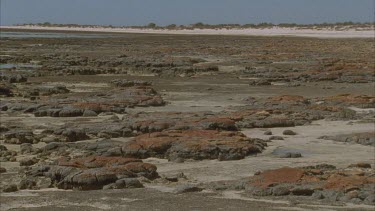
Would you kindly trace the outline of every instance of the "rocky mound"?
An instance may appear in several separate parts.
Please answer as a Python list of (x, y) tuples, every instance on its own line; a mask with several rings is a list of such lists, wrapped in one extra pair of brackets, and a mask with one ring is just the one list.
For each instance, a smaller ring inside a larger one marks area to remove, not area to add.
[(307, 104), (309, 103), (308, 99), (304, 98), (303, 96), (295, 95), (282, 95), (278, 96), (271, 97), (268, 99), (270, 102), (289, 103), (298, 104), (300, 103)]
[(28, 78), (25, 74), (19, 74), (9, 73), (5, 73), (0, 75), (0, 81), (11, 83), (20, 83), (27, 82)]
[(38, 151), (40, 157), (47, 158), (59, 156), (70, 155), (70, 154), (75, 155), (79, 154), (85, 157), (96, 155), (94, 156), (98, 156), (113, 157), (123, 156), (121, 149), (122, 143), (120, 143), (110, 139), (104, 139), (94, 142), (76, 142), (72, 143), (52, 142), (49, 143)]
[(125, 114), (121, 120), (115, 116), (103, 122), (96, 123), (94, 122), (86, 122), (78, 124), (67, 125), (59, 129), (57, 129), (51, 135), (55, 136), (60, 133), (59, 131), (71, 129), (79, 129), (91, 136), (95, 136), (101, 138), (131, 137), (146, 133), (159, 132), (166, 130), (221, 130), (234, 131), (238, 130), (235, 124), (235, 121), (225, 117), (215, 117), (213, 113), (198, 112), (194, 113), (185, 112), (159, 112), (145, 113), (141, 113), (129, 114)]
[(61, 128), (54, 130), (49, 129), (44, 131), (40, 134), (34, 134), (32, 130), (20, 129), (15, 128), (8, 131), (3, 132), (1, 135), (5, 143), (12, 144), (23, 144), (27, 143), (31, 144), (35, 144), (41, 141), (46, 142), (74, 142), (89, 139), (84, 130), (77, 128)]
[(15, 155), (16, 157), (17, 153), (16, 151), (8, 150), (4, 145), (0, 145), (0, 162), (13, 161), (14, 161), (16, 160)]
[(39, 137), (34, 134), (33, 133), (31, 130), (25, 130), (13, 129), (15, 130), (6, 131), (3, 135), (2, 133), (2, 138), (3, 138), (5, 143), (12, 144), (34, 143), (38, 143), (39, 141)]
[(15, 86), (9, 83), (5, 82), (0, 82), (0, 96), (8, 97), (12, 97), (14, 93), (13, 94), (15, 87)]
[(41, 85), (43, 86), (38, 86), (34, 88), (26, 90), (25, 98), (27, 96), (48, 96), (58, 94), (65, 94), (70, 92), (70, 90), (65, 87), (67, 86), (61, 85), (49, 85), (51, 86), (45, 85)]
[(265, 141), (258, 139), (254, 139), (248, 138), (240, 132), (219, 131), (211, 130), (188, 130), (184, 131), (172, 131), (158, 132), (137, 136), (134, 141), (126, 143), (122, 148), (123, 155), (140, 158), (154, 157), (167, 158), (170, 160), (175, 160), (179, 158), (199, 160), (206, 159), (233, 160), (241, 159), (249, 155), (260, 153), (266, 145)]
[[(48, 55), (43, 55), (38, 59), (43, 60), (43, 70), (47, 70), (48, 74), (75, 75), (115, 74), (149, 74), (163, 76), (174, 76), (172, 77), (183, 75), (191, 76), (196, 74), (210, 72), (218, 72), (218, 66), (214, 65), (208, 65), (203, 63), (206, 60), (186, 57), (174, 57), (166, 56), (161, 57), (154, 54), (146, 55), (144, 51), (142, 54), (132, 56), (123, 54), (112, 55), (109, 57), (96, 58), (83, 56), (67, 55), (62, 54)], [(201, 62), (202, 64), (196, 65)]]
[(146, 163), (144, 163), (140, 160), (132, 158), (114, 157), (110, 157), (90, 156), (92, 157), (81, 158), (69, 160), (65, 159), (61, 159), (57, 161), (56, 165), (45, 165), (34, 168), (27, 173), (29, 182), (39, 177), (45, 177), (50, 178), (52, 182), (51, 186), (55, 186), (61, 189), (70, 189), (89, 190), (107, 188), (143, 187), (141, 183), (134, 178), (140, 177), (144, 177), (148, 179), (154, 179), (158, 177), (156, 170), (156, 166)]
[(336, 105), (354, 106), (362, 108), (375, 108), (375, 98), (374, 96), (362, 95), (342, 94), (340, 95), (328, 97), (324, 99), (327, 102), (329, 102)]
[(129, 128), (145, 133), (146, 132), (158, 132), (162, 131), (166, 129), (175, 130), (224, 130), (233, 131), (237, 130), (237, 128), (234, 121), (228, 118), (224, 117), (212, 117), (211, 115), (202, 113), (154, 113), (150, 114), (144, 114), (133, 116), (134, 120), (129, 122)]
[[(285, 83), (296, 84), (300, 85), (302, 83), (307, 82), (330, 81), (338, 83), (367, 83), (374, 82), (373, 65), (369, 61), (361, 63), (356, 60), (347, 59), (327, 58), (322, 59), (318, 58), (319, 62), (306, 68), (307, 66), (295, 67), (295, 63), (289, 70), (286, 70), (285, 66), (280, 66), (269, 61), (264, 61), (260, 63), (261, 67), (248, 66), (241, 72), (248, 77), (257, 79), (250, 82), (250, 85), (271, 85), (271, 82)], [(267, 67), (262, 66), (267, 64)]]
[[(136, 87), (117, 88), (106, 92), (94, 93), (86, 93), (82, 94), (70, 93), (63, 96), (51, 96), (33, 101), (21, 101), (18, 103), (9, 102), (9, 103), (4, 102), (0, 110), (12, 112), (18, 112), (33, 113), (37, 117), (42, 117), (46, 116), (55, 117), (66, 117), (89, 116), (95, 116), (103, 112), (109, 112), (124, 113), (125, 109), (129, 107), (136, 107), (161, 106), (165, 105), (165, 102), (159, 94), (152, 88), (148, 86), (134, 86)], [(59, 93), (66, 93), (70, 92), (66, 88), (57, 86), (56, 87), (34, 90), (30, 91), (29, 95), (35, 96), (44, 95), (49, 95)]]
[(289, 127), (307, 124), (314, 120), (324, 119), (325, 111), (320, 112), (320, 111), (309, 110), (305, 108), (301, 107), (294, 107), (292, 106), (286, 107), (283, 104), (282, 107), (278, 107), (266, 109), (257, 108), (250, 109), (246, 109), (230, 114), (232, 119), (236, 119), (236, 126), (239, 128), (261, 128), (284, 127)]
[(284, 196), (288, 195), (301, 196), (308, 196), (317, 199), (323, 199), (331, 201), (340, 201), (358, 203), (375, 204), (375, 196), (373, 190), (375, 182), (374, 169), (354, 167), (343, 169), (337, 169), (333, 166), (329, 165), (319, 165), (302, 168), (293, 168), (285, 167), (278, 169), (264, 171), (250, 178), (250, 179), (245, 187), (251, 194), (258, 196)]
[(331, 140), (342, 142), (357, 144), (367, 145), (371, 146), (375, 146), (375, 133), (373, 132), (363, 132), (365, 133), (346, 134), (342, 135), (330, 136), (324, 136), (320, 137), (320, 139)]
[(124, 87), (141, 86), (148, 86), (152, 85), (152, 83), (147, 81), (137, 80), (132, 80), (120, 79), (116, 79), (111, 81), (110, 82), (110, 83), (117, 87)]

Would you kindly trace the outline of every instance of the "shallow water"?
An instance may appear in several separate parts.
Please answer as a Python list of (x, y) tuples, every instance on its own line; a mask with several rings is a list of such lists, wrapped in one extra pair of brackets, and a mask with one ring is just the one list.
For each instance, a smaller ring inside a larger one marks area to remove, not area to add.
[(117, 35), (103, 34), (95, 34), (71, 33), (67, 32), (61, 33), (63, 32), (0, 32), (0, 38), (99, 38), (112, 37)]
[(0, 71), (8, 70), (13, 68), (17, 68), (16, 69), (11, 71), (22, 72), (30, 72), (37, 68), (41, 67), (40, 65), (32, 64), (20, 64), (22, 63), (17, 64), (13, 63), (8, 63), (10, 64), (0, 64)]
[(304, 155), (305, 157), (307, 154), (311, 154), (312, 153), (306, 150), (300, 149), (285, 148), (283, 147), (279, 147), (275, 149), (272, 153), (274, 155), (275, 155), (279, 156), (284, 155), (287, 153), (300, 153)]
[(7, 69), (12, 68), (17, 66), (14, 64), (0, 64), (0, 69)]

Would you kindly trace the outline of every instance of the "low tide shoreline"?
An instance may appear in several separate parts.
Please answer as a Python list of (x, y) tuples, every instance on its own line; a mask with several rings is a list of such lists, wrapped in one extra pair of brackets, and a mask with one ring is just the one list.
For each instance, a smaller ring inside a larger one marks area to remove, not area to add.
[(307, 29), (285, 28), (277, 27), (261, 29), (198, 29), (186, 30), (188, 29), (180, 30), (154, 29), (119, 28), (109, 28), (99, 27), (95, 28), (89, 27), (52, 27), (30, 26), (0, 26), (0, 30), (5, 31), (38, 31), (61, 32), (75, 32), (98, 33), (131, 33), (154, 34), (191, 35), (230, 35), (253, 36), (288, 36), (305, 37), (328, 38), (375, 38), (375, 33), (373, 29), (360, 29), (356, 30), (352, 29), (343, 30), (323, 29)]

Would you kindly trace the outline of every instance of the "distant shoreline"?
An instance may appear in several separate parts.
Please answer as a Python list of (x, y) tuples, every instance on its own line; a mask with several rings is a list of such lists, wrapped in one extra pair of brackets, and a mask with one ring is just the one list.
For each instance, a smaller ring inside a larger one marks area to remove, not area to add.
[(298, 29), (294, 27), (275, 27), (256, 29), (258, 28), (229, 29), (176, 29), (178, 30), (170, 29), (150, 29), (128, 28), (119, 28), (97, 27), (55, 27), (33, 26), (0, 26), (0, 29), (9, 30), (16, 30), (39, 31), (70, 32), (107, 33), (130, 33), (153, 34), (188, 35), (230, 35), (253, 36), (281, 36), (304, 37), (327, 38), (375, 38), (375, 33), (373, 29), (360, 29), (356, 30), (352, 29), (343, 30), (325, 29)]

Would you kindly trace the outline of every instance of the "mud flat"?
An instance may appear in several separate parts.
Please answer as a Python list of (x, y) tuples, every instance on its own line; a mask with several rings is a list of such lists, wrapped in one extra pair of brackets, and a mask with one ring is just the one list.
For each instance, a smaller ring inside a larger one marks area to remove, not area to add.
[(0, 112), (1, 210), (120, 210), (159, 210), (246, 210), (250, 208), (261, 210), (372, 210), (375, 202), (374, 131), (375, 96), (374, 81), (373, 39), (362, 38), (350, 39), (323, 39), (303, 37), (286, 37), (198, 35), (146, 34), (84, 34), (69, 32), (50, 36), (51, 32), (38, 32), (38, 36), (26, 36), (27, 32), (17, 31), (16, 35), (1, 38), (0, 72)]

